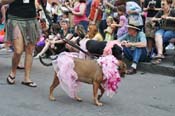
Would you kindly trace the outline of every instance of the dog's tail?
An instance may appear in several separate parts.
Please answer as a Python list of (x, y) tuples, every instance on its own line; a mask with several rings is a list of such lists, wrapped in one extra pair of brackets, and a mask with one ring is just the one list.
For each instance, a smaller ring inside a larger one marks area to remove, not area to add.
[[(52, 62), (48, 63), (44, 62), (43, 57), (39, 56), (39, 59), (42, 65), (43, 64), (45, 66), (52, 66)], [(56, 60), (57, 58), (57, 56), (53, 58), (51, 57), (49, 58), (52, 60)]]

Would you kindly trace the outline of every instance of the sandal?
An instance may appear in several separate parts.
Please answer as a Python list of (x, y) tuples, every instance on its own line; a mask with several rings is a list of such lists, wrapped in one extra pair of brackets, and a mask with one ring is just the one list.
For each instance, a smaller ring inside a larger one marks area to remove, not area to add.
[(165, 56), (161, 54), (157, 54), (157, 55), (152, 58), (155, 59), (164, 59), (165, 57)]
[(22, 81), (21, 84), (31, 87), (37, 87), (37, 84), (33, 82), (26, 82)]
[(12, 77), (10, 74), (7, 78), (7, 83), (12, 85), (13, 84), (15, 83), (15, 77)]
[(25, 69), (25, 67), (21, 66), (17, 66), (17, 69)]
[(156, 65), (161, 63), (162, 61), (162, 59), (157, 59), (153, 61), (152, 60), (152, 64)]

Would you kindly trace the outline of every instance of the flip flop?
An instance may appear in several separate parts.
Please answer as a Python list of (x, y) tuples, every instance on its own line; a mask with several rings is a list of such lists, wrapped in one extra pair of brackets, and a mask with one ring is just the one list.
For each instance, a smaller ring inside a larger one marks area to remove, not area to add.
[(20, 83), (29, 87), (37, 87), (37, 84), (33, 82), (25, 82), (23, 81)]
[(157, 59), (153, 61), (152, 60), (152, 64), (156, 65), (161, 63), (162, 61), (162, 59)]
[(17, 66), (17, 69), (26, 69), (22, 66)]
[(10, 75), (8, 75), (7, 79), (7, 83), (12, 85), (13, 84), (15, 83), (15, 77), (13, 77)]
[(157, 54), (159, 55), (153, 57), (153, 59), (164, 59), (165, 57), (165, 56), (161, 54)]

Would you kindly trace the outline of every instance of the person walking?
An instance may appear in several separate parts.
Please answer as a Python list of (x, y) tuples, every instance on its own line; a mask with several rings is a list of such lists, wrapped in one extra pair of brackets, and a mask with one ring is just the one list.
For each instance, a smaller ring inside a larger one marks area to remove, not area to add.
[(20, 60), (23, 51), (25, 51), (25, 64), (24, 62), (25, 68), (25, 72), (24, 79), (22, 82), (22, 84), (30, 87), (37, 87), (36, 83), (33, 82), (30, 78), (31, 69), (32, 65), (32, 55), (34, 47), (39, 38), (41, 33), (39, 24), (36, 18), (36, 6), (37, 0), (13, 0), (13, 2), (9, 3), (9, 7), (7, 11), (7, 19), (8, 17), (6, 24), (6, 37), (7, 41), (11, 41), (14, 47), (14, 53), (12, 59), (12, 65), (11, 70), (7, 78), (8, 85), (9, 84), (15, 84), (16, 70)]

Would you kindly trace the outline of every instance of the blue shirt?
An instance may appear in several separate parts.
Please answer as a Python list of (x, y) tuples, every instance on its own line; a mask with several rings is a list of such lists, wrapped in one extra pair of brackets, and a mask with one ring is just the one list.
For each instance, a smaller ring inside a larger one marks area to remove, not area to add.
[[(146, 37), (144, 32), (140, 31), (141, 32), (137, 32), (139, 33), (134, 37), (128, 34), (128, 33), (117, 39), (120, 41), (124, 41), (123, 40), (130, 42), (136, 43), (137, 42), (147, 42)], [(133, 50), (135, 47), (132, 47)]]
[(92, 0), (87, 0), (86, 5), (86, 16), (88, 17), (90, 13), (91, 6), (92, 2)]

